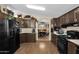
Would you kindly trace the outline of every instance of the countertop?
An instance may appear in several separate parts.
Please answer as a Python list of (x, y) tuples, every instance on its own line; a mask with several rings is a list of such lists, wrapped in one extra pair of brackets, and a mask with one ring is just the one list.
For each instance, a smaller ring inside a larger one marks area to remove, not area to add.
[(68, 41), (73, 43), (78, 46), (79, 46), (79, 39), (67, 39)]

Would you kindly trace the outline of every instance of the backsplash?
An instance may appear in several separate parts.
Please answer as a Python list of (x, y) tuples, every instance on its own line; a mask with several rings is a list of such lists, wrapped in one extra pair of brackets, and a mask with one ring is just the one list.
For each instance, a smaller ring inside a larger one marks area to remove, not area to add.
[(33, 29), (34, 28), (21, 28), (21, 32), (19, 33), (32, 33)]

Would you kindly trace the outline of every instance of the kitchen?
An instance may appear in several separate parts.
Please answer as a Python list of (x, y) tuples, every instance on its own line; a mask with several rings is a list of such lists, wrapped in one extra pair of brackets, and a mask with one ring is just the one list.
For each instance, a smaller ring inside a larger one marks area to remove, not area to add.
[[(37, 4), (35, 5), (34, 3), (33, 7), (37, 7), (38, 6), (39, 8), (37, 8), (37, 9), (41, 10), (41, 9), (38, 9), (41, 8), (42, 8), (42, 10), (42, 11), (35, 10), (32, 8), (33, 9), (29, 9), (33, 6), (30, 4), (29, 5), (23, 4), (4, 4), (2, 5), (1, 3), (0, 8), (0, 30), (1, 28), (0, 34), (1, 32), (0, 37), (1, 38), (0, 41), (1, 41), (0, 44), (0, 54), (78, 54), (79, 52), (79, 35), (78, 37), (79, 33), (79, 4), (52, 4), (48, 5), (50, 4), (44, 4), (46, 5), (43, 4), (39, 5), (41, 4)], [(6, 35), (5, 35), (1, 33), (6, 33)], [(45, 12), (45, 8), (43, 8), (44, 7), (46, 7), (46, 10)], [(44, 6), (42, 7), (40, 7), (40, 6)], [(3, 38), (4, 37), (6, 38)]]

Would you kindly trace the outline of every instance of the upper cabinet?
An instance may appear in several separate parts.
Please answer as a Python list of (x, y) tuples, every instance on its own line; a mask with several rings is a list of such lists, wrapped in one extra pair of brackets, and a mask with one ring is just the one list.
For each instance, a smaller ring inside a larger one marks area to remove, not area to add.
[(1, 4), (0, 5), (0, 12), (5, 13), (3, 14), (7, 14), (7, 5)]
[[(57, 26), (61, 26), (60, 27), (65, 24), (65, 25), (68, 24), (79, 22), (79, 7), (76, 8), (68, 12), (57, 18), (55, 19), (58, 19), (54, 21), (54, 18), (53, 20), (53, 24)], [(55, 23), (54, 24), (54, 22), (55, 22)]]
[(53, 18), (51, 21), (51, 25), (52, 23), (55, 28), (57, 25), (57, 18)]
[(79, 8), (78, 8), (74, 11), (75, 19), (74, 20), (78, 22), (79, 22)]
[(30, 15), (23, 16), (25, 17), (23, 19), (21, 15), (18, 15), (17, 21), (19, 22), (21, 27), (24, 28), (36, 28), (36, 24), (37, 20), (35, 17), (31, 17)]
[(65, 22), (63, 23), (68, 24), (69, 22), (69, 14), (66, 14), (65, 17), (64, 21), (65, 19)]
[(0, 4), (0, 19), (4, 19), (8, 16), (14, 16), (14, 12), (13, 11), (8, 9), (7, 6), (7, 4)]
[[(28, 15), (27, 14), (24, 18), (24, 22), (25, 24), (23, 25), (27, 25), (26, 28), (35, 28), (36, 26), (37, 19), (34, 17), (32, 17)], [(28, 18), (28, 16), (29, 16), (29, 17)]]
[(68, 15), (69, 21), (69, 23), (74, 23), (74, 11), (75, 10), (71, 11), (67, 14), (70, 14)]
[(58, 18), (54, 18), (51, 20), (51, 24), (53, 24), (53, 27), (59, 27), (60, 25), (60, 19)]
[(0, 5), (0, 19), (5, 19), (5, 18), (7, 15), (7, 5), (1, 4)]

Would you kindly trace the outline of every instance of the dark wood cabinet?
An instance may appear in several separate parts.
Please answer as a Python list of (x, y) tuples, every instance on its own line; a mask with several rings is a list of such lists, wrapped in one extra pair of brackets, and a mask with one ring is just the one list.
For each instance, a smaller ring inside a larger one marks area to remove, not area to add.
[(22, 43), (35, 42), (36, 42), (36, 34), (34, 33), (24, 33), (20, 34), (20, 42)]
[(24, 28), (35, 28), (36, 26), (36, 21), (31, 19), (27, 20), (28, 19), (24, 20), (24, 21), (27, 26), (27, 27)]
[(60, 27), (61, 23), (60, 25), (60, 18), (53, 18), (51, 22), (53, 25), (53, 27)]
[[(53, 22), (54, 26), (58, 26), (56, 27), (60, 26), (60, 27), (65, 24), (65, 25), (68, 24), (72, 23), (79, 22), (79, 7), (75, 8), (68, 12), (62, 15), (57, 18), (53, 18)], [(55, 23), (54, 24), (54, 22), (55, 22)]]
[(61, 25), (61, 24), (60, 21), (61, 23), (60, 19), (61, 18), (57, 18), (57, 26), (60, 27)]
[(77, 46), (73, 43), (68, 41), (68, 54), (76, 54)]
[(68, 19), (69, 15), (70, 14), (66, 14), (65, 16), (65, 20), (64, 18), (65, 22), (63, 23), (68, 24), (69, 22), (69, 17)]
[(35, 19), (27, 18), (17, 18), (17, 20), (20, 24), (20, 27), (23, 28), (36, 28), (36, 20)]
[(78, 11), (76, 12), (75, 13), (75, 18), (77, 21), (78, 23), (79, 21), (79, 11)]
[(52, 33), (51, 40), (52, 43), (56, 46), (57, 46), (57, 35), (56, 35)]
[(72, 11), (70, 12), (69, 13), (68, 19), (69, 17), (69, 23), (74, 23), (74, 11)]
[(52, 23), (55, 28), (57, 25), (57, 18), (53, 18), (51, 21), (51, 25)]

